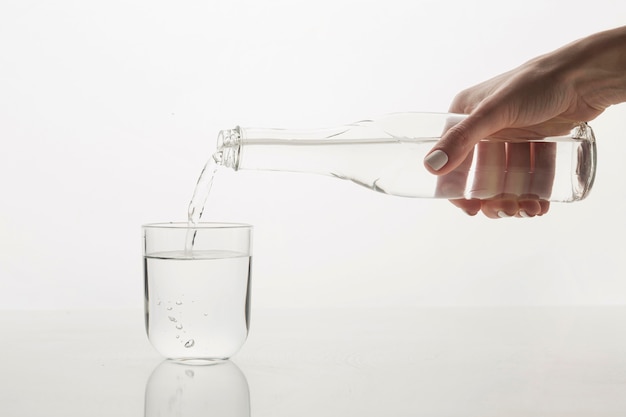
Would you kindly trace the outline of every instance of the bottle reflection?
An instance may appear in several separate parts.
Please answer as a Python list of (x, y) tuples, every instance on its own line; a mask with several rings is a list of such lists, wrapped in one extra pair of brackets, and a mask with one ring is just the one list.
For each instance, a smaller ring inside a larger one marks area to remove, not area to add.
[(167, 360), (157, 366), (147, 382), (145, 397), (145, 417), (160, 417), (171, 416), (184, 417), (207, 416), (212, 415), (230, 417), (250, 417), (250, 399), (248, 383), (245, 376), (239, 368), (231, 361), (221, 361), (201, 366), (184, 364)]

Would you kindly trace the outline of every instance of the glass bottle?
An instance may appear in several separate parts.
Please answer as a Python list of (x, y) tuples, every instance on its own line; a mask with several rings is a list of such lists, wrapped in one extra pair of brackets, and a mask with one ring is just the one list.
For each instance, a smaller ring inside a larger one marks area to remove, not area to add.
[(217, 164), (237, 170), (257, 170), (314, 173), (348, 180), (376, 191), (396, 196), (426, 198), (467, 199), (482, 199), (501, 198), (509, 196), (559, 202), (571, 202), (584, 199), (592, 188), (596, 169), (596, 145), (592, 129), (585, 123), (578, 124), (567, 136), (529, 137), (517, 132), (514, 137), (486, 138), (479, 142), (461, 165), (449, 174), (436, 176), (428, 172), (423, 165), (423, 159), (445, 131), (463, 119), (464, 115), (440, 113), (397, 113), (380, 118), (332, 128), (305, 130), (237, 128), (220, 131), (214, 158)]

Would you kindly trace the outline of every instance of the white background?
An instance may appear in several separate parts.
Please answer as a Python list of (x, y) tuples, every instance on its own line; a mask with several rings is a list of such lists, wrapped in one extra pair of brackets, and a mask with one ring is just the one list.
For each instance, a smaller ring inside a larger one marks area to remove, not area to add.
[[(140, 225), (147, 222), (185, 220), (187, 205), (200, 170), (213, 150), (217, 131), (237, 125), (256, 127), (326, 127), (400, 111), (446, 111), (455, 93), (580, 37), (626, 23), (626, 6), (622, 0), (570, 1), (499, 1), (319, 0), (315, 1), (243, 0), (1, 0), (0, 11), (0, 308), (140, 308), (142, 300), (142, 279)], [(255, 225), (253, 300), (254, 306), (299, 307), (458, 305), (622, 304), (626, 302), (624, 161), (626, 106), (613, 106), (591, 124), (599, 141), (599, 164), (596, 185), (590, 197), (581, 203), (555, 205), (545, 218), (492, 220), (468, 216), (442, 200), (414, 200), (381, 195), (336, 179), (298, 174), (219, 172), (204, 220), (244, 221)]]

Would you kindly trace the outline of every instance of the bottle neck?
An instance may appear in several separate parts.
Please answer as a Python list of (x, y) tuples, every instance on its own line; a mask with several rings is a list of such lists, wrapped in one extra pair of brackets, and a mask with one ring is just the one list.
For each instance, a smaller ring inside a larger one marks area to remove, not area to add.
[(354, 126), (345, 126), (330, 128), (304, 130), (263, 128), (242, 128), (238, 126), (233, 129), (227, 129), (219, 132), (217, 140), (217, 150), (213, 156), (217, 164), (235, 170), (245, 169), (302, 172), (318, 172), (321, 168), (325, 173), (326, 167), (315, 167), (321, 162), (311, 158), (311, 149), (319, 149), (319, 145), (354, 143), (355, 139), (344, 137), (350, 134), (356, 138), (367, 136), (361, 131), (355, 137), (353, 130), (360, 130)]
[(442, 113), (395, 113), (372, 120), (364, 120), (350, 124), (328, 128), (308, 129), (245, 128), (238, 127), (220, 131), (217, 140), (217, 151), (213, 157), (217, 164), (235, 170), (262, 170), (316, 173), (344, 177), (346, 165), (364, 164), (381, 165), (377, 158), (391, 157), (399, 145), (411, 143), (423, 150), (427, 150), (427, 146), (432, 146), (447, 129), (463, 119), (465, 115)]
[(217, 140), (217, 150), (213, 157), (218, 164), (222, 166), (236, 170), (239, 170), (239, 157), (241, 150), (241, 131), (240, 127), (232, 129), (223, 130), (219, 132)]

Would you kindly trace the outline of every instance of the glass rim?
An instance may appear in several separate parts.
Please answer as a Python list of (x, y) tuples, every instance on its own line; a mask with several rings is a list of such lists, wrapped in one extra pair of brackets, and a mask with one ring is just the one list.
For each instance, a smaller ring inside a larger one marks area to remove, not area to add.
[(191, 224), (188, 222), (178, 221), (180, 222), (164, 222), (148, 223), (141, 225), (142, 229), (252, 229), (253, 227), (251, 224), (227, 222), (200, 222), (195, 224)]

